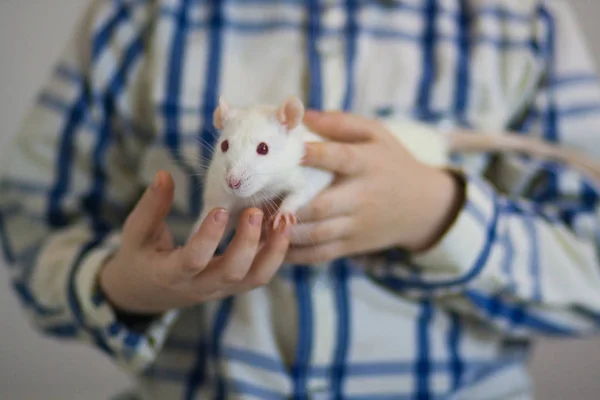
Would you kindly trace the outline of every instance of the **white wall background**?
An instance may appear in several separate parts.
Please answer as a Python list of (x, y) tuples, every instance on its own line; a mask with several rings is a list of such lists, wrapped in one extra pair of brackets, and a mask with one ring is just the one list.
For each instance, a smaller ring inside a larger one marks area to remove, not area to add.
[[(40, 337), (26, 324), (9, 287), (5, 267), (0, 265), (0, 400), (65, 400), (81, 398), (88, 400), (106, 399), (117, 390), (126, 387), (128, 382), (102, 355), (86, 347), (63, 343)], [(0, 0), (0, 143), (15, 132), (24, 112), (31, 103), (39, 86), (47, 75), (49, 68), (67, 39), (75, 21), (88, 3), (83, 0)], [(584, 341), (560, 341), (544, 342), (539, 345), (533, 362), (538, 398), (546, 400), (561, 400), (569, 398), (588, 400), (600, 398), (600, 338)], [(600, 60), (600, 48), (598, 18), (600, 14), (600, 2), (596, 0), (571, 0), (598, 60)]]

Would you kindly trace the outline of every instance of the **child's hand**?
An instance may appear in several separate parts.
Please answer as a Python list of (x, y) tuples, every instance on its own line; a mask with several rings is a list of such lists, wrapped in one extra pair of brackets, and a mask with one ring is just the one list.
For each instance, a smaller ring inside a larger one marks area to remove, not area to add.
[(356, 254), (373, 252), (396, 246), (413, 251), (423, 250), (436, 241), (454, 217), (461, 200), (461, 193), (455, 180), (448, 172), (420, 163), (391, 132), (375, 121), (344, 113), (332, 112), (320, 114), (307, 113), (306, 122), (314, 131), (333, 141), (322, 143), (309, 143), (306, 149), (305, 165), (330, 170), (338, 175), (333, 185), (324, 191), (298, 213), (299, 224), (292, 228), (292, 246), (285, 261), (295, 263), (316, 263)]
[(259, 246), (263, 214), (259, 209), (249, 209), (242, 215), (234, 238), (223, 255), (214, 258), (214, 253), (222, 237), (228, 218), (227, 211), (214, 209), (184, 247), (174, 248), (173, 241), (164, 221), (171, 206), (174, 188), (170, 174), (159, 173), (153, 186), (149, 188), (128, 218), (124, 226), (121, 249), (105, 264), (100, 277), (101, 288), (114, 306), (123, 311), (137, 313), (157, 313), (247, 291), (269, 282), (281, 265), (289, 244), (289, 228), (283, 226), (276, 232), (271, 232), (263, 245)]

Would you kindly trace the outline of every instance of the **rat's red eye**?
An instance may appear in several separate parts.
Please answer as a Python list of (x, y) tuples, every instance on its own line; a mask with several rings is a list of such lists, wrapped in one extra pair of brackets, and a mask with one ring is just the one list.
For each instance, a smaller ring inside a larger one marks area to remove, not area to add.
[(225, 140), (221, 143), (221, 148), (222, 152), (226, 152), (228, 150), (229, 146), (228, 142), (229, 141)]
[(257, 149), (257, 153), (261, 155), (265, 155), (268, 153), (269, 149), (266, 143), (262, 142), (258, 145)]

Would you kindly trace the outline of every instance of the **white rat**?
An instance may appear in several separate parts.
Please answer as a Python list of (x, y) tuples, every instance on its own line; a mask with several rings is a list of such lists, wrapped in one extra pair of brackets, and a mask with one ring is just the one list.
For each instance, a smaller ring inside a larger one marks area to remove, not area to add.
[(209, 212), (215, 208), (223, 208), (228, 210), (230, 217), (225, 236), (229, 233), (238, 222), (238, 218), (245, 208), (257, 206), (278, 197), (282, 198), (278, 212), (274, 215), (272, 223), (274, 230), (280, 223), (295, 224), (297, 211), (312, 200), (322, 190), (330, 184), (334, 173), (300, 165), (304, 154), (304, 142), (324, 141), (322, 137), (310, 131), (302, 122), (304, 114), (304, 104), (296, 97), (289, 97), (279, 107), (268, 105), (256, 105), (244, 108), (230, 106), (221, 95), (217, 109), (213, 113), (213, 124), (220, 132), (205, 179), (202, 212), (191, 233), (196, 231)]
[[(246, 208), (256, 206), (280, 196), (284, 196), (278, 212), (273, 219), (274, 228), (280, 223), (294, 224), (296, 220), (295, 213), (332, 182), (333, 173), (300, 165), (304, 152), (304, 142), (325, 141), (322, 137), (312, 132), (303, 124), (304, 106), (297, 97), (290, 97), (278, 107), (269, 105), (257, 105), (245, 108), (230, 107), (222, 96), (213, 115), (214, 126), (221, 131), (206, 177), (202, 211), (190, 235), (196, 231), (211, 210), (215, 208), (226, 208), (230, 213), (230, 220), (226, 230), (227, 235), (237, 223), (240, 213)], [(580, 152), (513, 134), (476, 134), (458, 129), (442, 132), (428, 125), (405, 118), (396, 117), (380, 121), (420, 161), (436, 167), (448, 167), (450, 152), (520, 152), (546, 159), (555, 159), (578, 169), (600, 187), (600, 164)]]

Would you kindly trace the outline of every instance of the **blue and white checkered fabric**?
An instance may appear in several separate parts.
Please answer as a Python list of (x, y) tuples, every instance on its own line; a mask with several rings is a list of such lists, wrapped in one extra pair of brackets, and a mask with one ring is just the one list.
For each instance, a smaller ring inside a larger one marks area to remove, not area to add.
[(136, 378), (139, 396), (149, 399), (434, 399), (517, 399), (532, 396), (525, 364), (531, 339), (541, 335), (576, 336), (594, 333), (600, 325), (600, 267), (597, 256), (598, 194), (582, 176), (562, 166), (509, 155), (493, 159), (482, 155), (456, 158), (456, 165), (467, 172), (467, 202), (453, 227), (436, 247), (415, 259), (372, 258), (363, 263), (344, 259), (333, 262), (319, 286), (310, 267), (285, 265), (270, 285), (239, 296), (165, 314), (142, 335), (127, 329), (97, 291), (96, 276), (103, 261), (119, 244), (119, 228), (141, 191), (159, 169), (171, 170), (176, 182), (175, 204), (168, 222), (178, 241), (184, 241), (200, 209), (202, 182), (197, 173), (214, 140), (211, 116), (220, 93), (235, 104), (274, 103), (291, 94), (299, 94), (310, 108), (344, 110), (368, 116), (405, 115), (434, 125), (448, 122), (480, 130), (511, 129), (600, 155), (600, 89), (592, 60), (567, 1), (518, 0), (343, 0), (226, 0), (94, 0), (3, 159), (0, 230), (14, 288), (33, 324), (48, 336), (91, 343)]

